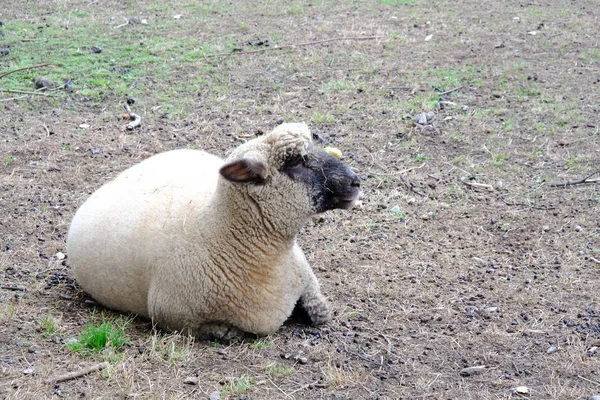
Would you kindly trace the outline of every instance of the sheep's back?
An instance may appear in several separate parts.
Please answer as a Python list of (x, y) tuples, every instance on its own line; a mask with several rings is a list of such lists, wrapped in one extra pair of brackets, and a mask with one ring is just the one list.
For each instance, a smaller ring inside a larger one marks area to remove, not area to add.
[(84, 290), (106, 306), (147, 316), (147, 296), (152, 270), (162, 262), (166, 262), (178, 237), (185, 233), (188, 218), (202, 218), (203, 208), (215, 190), (218, 177), (218, 170), (224, 161), (217, 157), (201, 151), (189, 150), (175, 150), (154, 156), (124, 171), (112, 181), (99, 188), (78, 210), (70, 227), (67, 242), (68, 256), (76, 278)]

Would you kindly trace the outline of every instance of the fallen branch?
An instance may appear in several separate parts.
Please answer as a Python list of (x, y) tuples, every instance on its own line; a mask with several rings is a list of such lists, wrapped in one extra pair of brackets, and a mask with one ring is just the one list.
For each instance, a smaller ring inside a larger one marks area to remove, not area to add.
[(31, 66), (20, 68), (6, 72), (2, 74), (0, 74), (0, 78), (2, 78), (8, 75), (19, 71), (32, 69), (37, 68), (39, 68), (51, 65), (52, 64), (46, 63), (42, 64), (32, 65)]
[(0, 92), (13, 93), (23, 94), (30, 95), (35, 95), (49, 97), (59, 97), (61, 96), (54, 95), (47, 93), (34, 92), (28, 91), (17, 90), (1, 89), (0, 87)]
[(14, 286), (2, 285), (0, 288), (4, 290), (17, 291), (26, 291), (26, 288)]
[(363, 37), (341, 37), (301, 43), (270, 47), (257, 50), (247, 51), (233, 51), (225, 53), (219, 53), (206, 55), (205, 57), (218, 57), (223, 56), (238, 55), (251, 54), (269, 51), (282, 50), (288, 48), (294, 49), (298, 47), (310, 46), (334, 41), (349, 40), (369, 40), (378, 39), (382, 36), (367, 36)]
[(102, 362), (97, 364), (96, 364), (86, 368), (61, 375), (51, 378), (46, 379), (44, 382), (49, 384), (61, 382), (74, 379), (103, 369), (109, 366), (109, 362)]
[(455, 91), (459, 90), (463, 88), (463, 86), (459, 86), (449, 90), (444, 91), (438, 94), (441, 96), (449, 94)]
[(134, 119), (130, 123), (126, 125), (126, 129), (128, 130), (132, 130), (137, 127), (141, 124), (141, 117), (138, 115), (132, 112), (129, 106), (130, 105), (125, 104), (124, 107), (128, 114), (131, 119)]
[(481, 189), (489, 191), (494, 191), (494, 189), (492, 185), (479, 183), (477, 182), (470, 182), (462, 178), (461, 177), (461, 182), (466, 185), (475, 189)]
[(569, 186), (581, 184), (595, 183), (600, 182), (600, 178), (590, 179), (593, 176), (600, 172), (600, 171), (595, 171), (595, 172), (582, 179), (573, 181), (559, 182), (554, 182), (550, 183), (550, 187)]

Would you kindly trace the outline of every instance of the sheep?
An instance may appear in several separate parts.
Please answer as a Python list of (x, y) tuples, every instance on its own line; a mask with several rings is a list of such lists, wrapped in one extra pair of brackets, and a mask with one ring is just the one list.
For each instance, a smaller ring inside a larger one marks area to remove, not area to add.
[(170, 331), (187, 332), (199, 338), (235, 339), (250, 334), (262, 336), (275, 332), (299, 305), (314, 325), (327, 323), (331, 318), (328, 302), (322, 294), (316, 277), (296, 241), (296, 235), (312, 216), (335, 208), (348, 209), (357, 203), (360, 189), (358, 176), (339, 160), (313, 144), (310, 131), (305, 123), (286, 123), (278, 126), (272, 132), (249, 141), (236, 148), (225, 161), (204, 151), (186, 149), (174, 150), (155, 155), (126, 170), (96, 191), (77, 211), (67, 232), (67, 253), (75, 278), (84, 291), (108, 308), (149, 318), (158, 326)]

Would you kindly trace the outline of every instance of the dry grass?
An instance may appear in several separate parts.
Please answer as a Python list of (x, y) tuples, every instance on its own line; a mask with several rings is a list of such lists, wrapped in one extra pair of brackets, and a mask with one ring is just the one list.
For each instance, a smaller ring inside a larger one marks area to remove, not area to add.
[[(44, 73), (56, 81), (73, 78), (74, 93), (57, 92), (61, 99), (33, 98), (0, 102), (3, 143), (0, 164), (0, 283), (25, 290), (0, 289), (0, 396), (12, 399), (56, 397), (55, 389), (64, 397), (203, 398), (216, 391), (229, 398), (435, 398), (488, 399), (515, 398), (510, 389), (526, 385), (535, 399), (584, 399), (599, 393), (599, 355), (588, 355), (589, 348), (600, 345), (600, 302), (597, 285), (600, 269), (598, 185), (555, 188), (549, 182), (583, 178), (599, 170), (598, 77), (597, 8), (561, 0), (523, 4), (518, 2), (371, 1), (235, 3), (178, 1), (168, 2), (37, 2), (35, 6), (10, 0), (2, 4), (0, 48), (8, 47), (10, 54), (0, 57), (0, 73), (32, 63), (52, 62), (54, 67), (0, 77), (0, 88), (29, 88), (31, 78)], [(309, 122), (314, 132), (331, 135), (331, 144), (344, 152), (344, 159), (362, 178), (364, 208), (360, 211), (335, 211), (312, 220), (298, 238), (337, 314), (330, 325), (313, 330), (292, 322), (261, 341), (227, 344), (194, 342), (185, 336), (154, 331), (150, 322), (135, 318), (124, 330), (132, 342), (113, 354), (111, 368), (53, 387), (40, 382), (49, 376), (82, 368), (104, 359), (102, 355), (83, 357), (69, 351), (66, 344), (90, 321), (90, 307), (59, 257), (72, 214), (90, 193), (119, 172), (153, 153), (178, 148), (201, 148), (222, 156), (249, 136), (273, 128), (280, 120)], [(236, 49), (253, 50), (257, 41), (268, 39), (272, 46), (340, 36), (382, 35), (378, 41), (345, 42), (205, 60), (204, 55)], [(127, 96), (137, 99), (132, 110), (143, 117), (140, 130), (123, 132), (122, 105)], [(411, 119), (426, 111), (435, 112), (434, 129), (416, 127)], [(460, 369), (475, 365), (489, 366), (482, 375), (460, 377)], [(477, 190), (460, 179), (491, 185), (494, 191)], [(439, 103), (439, 93), (459, 86), (463, 88), (443, 96), (448, 103)], [(117, 25), (134, 16), (149, 23)], [(100, 55), (88, 51), (94, 43), (104, 46)], [(182, 383), (189, 376), (199, 378), (198, 386)], [(305, 365), (296, 360), (299, 353), (308, 359)]]

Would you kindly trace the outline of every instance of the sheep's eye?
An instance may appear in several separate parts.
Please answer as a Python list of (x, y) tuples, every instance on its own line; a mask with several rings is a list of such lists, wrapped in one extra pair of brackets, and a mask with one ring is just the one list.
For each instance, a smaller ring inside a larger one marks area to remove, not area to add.
[(285, 164), (285, 168), (288, 169), (292, 169), (299, 168), (303, 166), (304, 160), (302, 156), (294, 156), (286, 160)]

